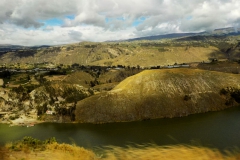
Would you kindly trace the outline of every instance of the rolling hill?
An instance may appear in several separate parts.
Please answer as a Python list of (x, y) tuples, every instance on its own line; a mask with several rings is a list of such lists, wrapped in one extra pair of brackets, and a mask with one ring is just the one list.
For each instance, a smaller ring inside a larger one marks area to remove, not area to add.
[[(118, 65), (147, 67), (163, 65), (171, 65), (175, 63), (186, 63), (208, 61), (213, 58), (220, 59), (225, 59), (227, 58), (232, 60), (239, 59), (240, 52), (239, 47), (239, 42), (240, 38), (238, 35), (234, 36), (230, 35), (190, 35), (188, 36), (183, 36), (189, 34), (179, 34), (184, 37), (173, 38), (173, 39), (166, 38), (159, 40), (142, 40), (127, 42), (129, 41), (119, 42), (105, 42), (101, 43), (91, 42), (84, 42), (59, 46), (45, 46), (37, 48), (23, 48), (0, 53), (0, 59), (1, 57), (0, 65), (8, 64), (6, 65), (21, 63), (19, 64), (34, 63), (51, 63), (55, 65), (63, 64), (66, 65), (70, 65), (76, 63), (82, 65), (116, 66)], [(177, 33), (172, 35), (168, 35), (167, 37), (176, 37)]]
[(101, 93), (90, 97), (78, 102), (75, 113), (76, 117), (76, 121), (80, 122), (95, 123), (117, 122), (143, 120), (168, 117), (179, 117), (197, 113), (201, 113), (220, 110), (233, 106), (236, 102), (235, 102), (230, 105), (226, 103), (228, 101), (228, 97), (220, 94), (220, 90), (227, 87), (234, 87), (239, 88), (240, 75), (195, 69), (162, 69), (160, 70), (147, 70), (124, 80), (111, 91)]

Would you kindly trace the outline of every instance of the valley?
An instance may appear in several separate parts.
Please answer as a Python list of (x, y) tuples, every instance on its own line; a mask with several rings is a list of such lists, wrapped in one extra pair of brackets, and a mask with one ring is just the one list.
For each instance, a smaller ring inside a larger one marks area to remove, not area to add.
[(1, 54), (1, 62), (0, 75), (2, 80), (0, 112), (5, 113), (1, 115), (1, 122), (13, 125), (27, 125), (42, 122), (80, 122), (101, 123), (144, 120), (167, 117), (179, 117), (186, 116), (190, 114), (220, 110), (238, 105), (238, 100), (231, 97), (232, 92), (227, 95), (221, 95), (220, 91), (228, 87), (236, 89), (233, 91), (238, 93), (239, 85), (238, 85), (240, 69), (239, 60), (240, 48), (238, 36), (220, 36), (194, 35), (192, 36), (182, 37), (149, 41), (150, 40), (115, 42), (107, 42), (101, 43), (85, 42), (60, 46), (46, 46), (37, 48), (13, 50)]
[(240, 159), (240, 33), (240, 1), (234, 0), (225, 1), (221, 0), (182, 1), (172, 0), (130, 0), (126, 1), (116, 0), (106, 0), (102, 1), (92, 0), (71, 1), (63, 0), (54, 1), (38, 0), (1, 0), (0, 5), (0, 153), (0, 160), (31, 160), (38, 159), (77, 160), (81, 159), (98, 160), (151, 160), (178, 160), (203, 159), (236, 160)]

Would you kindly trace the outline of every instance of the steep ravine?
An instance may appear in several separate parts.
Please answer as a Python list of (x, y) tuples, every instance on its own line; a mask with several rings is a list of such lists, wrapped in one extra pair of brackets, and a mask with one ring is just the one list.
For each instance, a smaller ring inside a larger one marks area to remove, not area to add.
[(193, 69), (164, 69), (159, 70), (152, 70), (144, 71), (136, 75), (130, 77), (124, 80), (111, 91), (95, 95), (78, 102), (75, 113), (77, 122), (101, 123), (140, 120), (168, 117), (179, 117), (197, 113), (204, 113), (204, 112), (221, 110), (233, 106), (231, 105), (226, 105), (226, 97), (220, 94), (220, 90), (229, 86), (237, 88), (240, 88), (240, 75)]

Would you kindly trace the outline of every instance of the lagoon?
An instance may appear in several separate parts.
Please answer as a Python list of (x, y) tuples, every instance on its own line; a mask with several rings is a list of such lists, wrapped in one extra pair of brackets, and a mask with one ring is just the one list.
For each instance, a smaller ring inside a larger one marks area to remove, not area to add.
[(235, 107), (222, 111), (212, 112), (192, 115), (180, 118), (169, 118), (150, 120), (146, 121), (128, 122), (117, 123), (99, 124), (55, 123), (44, 123), (38, 124), (33, 127), (23, 127), (19, 126), (9, 127), (9, 125), (4, 124), (0, 124), (0, 145), (4, 145), (5, 143), (21, 139), (25, 136), (31, 136), (43, 140), (54, 136), (59, 142), (70, 143), (70, 144), (74, 143), (85, 148), (93, 149), (97, 147), (101, 147), (111, 145), (123, 147), (129, 145), (153, 143), (159, 145), (176, 145), (183, 144), (198, 145), (213, 148), (217, 148), (221, 150), (232, 149), (236, 147), (240, 148), (240, 107)]

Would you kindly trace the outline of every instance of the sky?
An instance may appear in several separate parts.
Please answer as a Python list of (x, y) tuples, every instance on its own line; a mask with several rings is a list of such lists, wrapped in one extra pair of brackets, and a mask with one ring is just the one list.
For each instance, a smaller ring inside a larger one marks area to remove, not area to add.
[(88, 41), (99, 42), (111, 40), (120, 40), (146, 36), (158, 35), (172, 33), (195, 32), (208, 31), (210, 32), (217, 28), (233, 27), (240, 28), (240, 0), (0, 0), (0, 44), (10, 44), (30, 46), (35, 45), (53, 45), (74, 43), (84, 41)]

